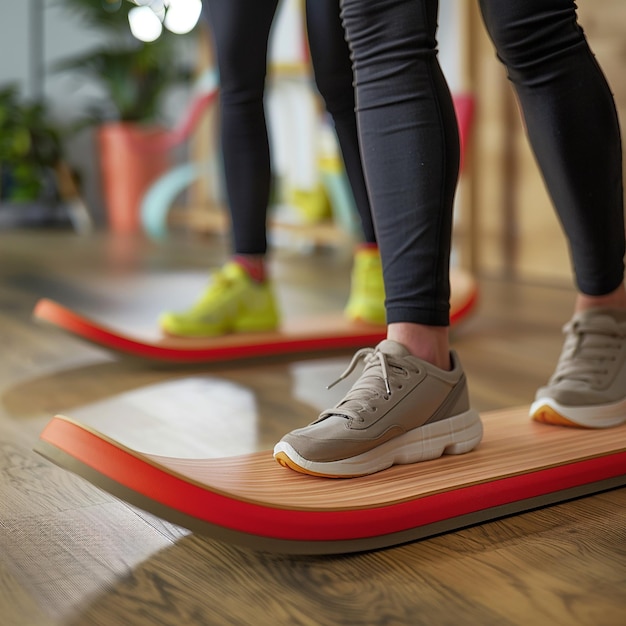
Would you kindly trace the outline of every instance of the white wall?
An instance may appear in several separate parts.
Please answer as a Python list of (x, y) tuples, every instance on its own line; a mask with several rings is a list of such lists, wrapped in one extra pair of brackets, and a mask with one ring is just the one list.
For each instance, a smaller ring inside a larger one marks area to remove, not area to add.
[[(17, 81), (25, 97), (32, 98), (43, 92), (50, 101), (57, 113), (65, 117), (78, 110), (83, 102), (72, 100), (76, 88), (60, 77), (49, 74), (50, 67), (58, 60), (78, 53), (100, 43), (97, 33), (87, 31), (81, 23), (59, 5), (58, 0), (0, 0), (0, 84)], [(32, 26), (34, 21), (33, 14), (41, 7), (41, 22), (43, 34), (43, 41), (34, 40)], [(43, 74), (43, 82), (35, 80), (39, 74)]]
[(464, 41), (462, 33), (463, 29), (461, 18), (460, 4), (469, 0), (440, 0), (438, 39), (439, 47), (439, 60), (449, 85), (453, 93), (462, 92), (466, 87), (462, 71), (461, 55), (464, 54), (462, 47)]

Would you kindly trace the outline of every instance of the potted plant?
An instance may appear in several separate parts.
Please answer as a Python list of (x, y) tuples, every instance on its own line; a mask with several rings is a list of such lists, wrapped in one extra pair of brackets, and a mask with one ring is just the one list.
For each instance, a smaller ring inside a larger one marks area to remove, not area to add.
[(0, 222), (12, 225), (23, 224), (38, 224), (56, 221), (55, 216), (59, 207), (59, 186), (56, 173), (62, 162), (62, 129), (52, 121), (43, 102), (28, 102), (21, 99), (17, 85), (10, 84), (0, 87), (0, 200), (2, 212)]
[(62, 151), (60, 130), (51, 122), (43, 103), (26, 103), (20, 101), (17, 85), (8, 85), (0, 89), (0, 197), (3, 201), (16, 202), (28, 202), (42, 199), (50, 188), (47, 184), (60, 160)]
[(164, 30), (161, 36), (153, 42), (142, 42), (132, 36), (129, 25), (128, 14), (135, 7), (132, 3), (120, 0), (61, 0), (62, 5), (76, 16), (88, 27), (99, 30), (106, 35), (107, 44), (74, 57), (63, 60), (55, 66), (55, 70), (78, 72), (94, 80), (103, 88), (106, 98), (91, 106), (82, 124), (95, 124), (104, 195), (111, 229), (120, 232), (136, 232), (139, 227), (139, 209), (142, 198), (148, 186), (169, 167), (169, 154), (163, 149), (153, 149), (161, 135), (166, 132), (159, 120), (163, 97), (173, 85), (190, 80), (191, 71), (177, 63), (176, 44), (177, 36)]

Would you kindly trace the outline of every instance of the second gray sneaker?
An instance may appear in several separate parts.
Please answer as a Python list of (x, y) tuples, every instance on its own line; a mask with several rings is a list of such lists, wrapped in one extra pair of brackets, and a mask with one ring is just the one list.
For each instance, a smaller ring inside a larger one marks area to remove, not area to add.
[(408, 464), (437, 458), (445, 454), (462, 454), (474, 449), (482, 439), (482, 424), (478, 413), (469, 407), (466, 379), (456, 353), (451, 352), (452, 371), (445, 371), (411, 355), (405, 347), (391, 340), (384, 340), (375, 349), (365, 348), (358, 351), (339, 381), (349, 375), (359, 361), (364, 361), (364, 370), (344, 399), (331, 409), (322, 412), (318, 419), (307, 426), (288, 433), (274, 447), (274, 456), (281, 465), (306, 474), (330, 477), (352, 477), (375, 473), (396, 464)]
[(562, 352), (555, 371), (547, 385), (539, 389), (530, 410), (531, 417), (537, 421), (558, 425), (603, 428), (617, 426), (626, 422), (626, 311), (598, 308), (576, 314), (564, 328), (565, 340)]

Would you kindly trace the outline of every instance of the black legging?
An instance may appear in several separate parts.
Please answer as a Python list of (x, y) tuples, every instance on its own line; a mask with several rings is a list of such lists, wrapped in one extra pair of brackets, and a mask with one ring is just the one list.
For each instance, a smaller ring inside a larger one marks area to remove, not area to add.
[[(450, 95), (436, 57), (437, 2), (433, 0), (341, 0), (344, 24), (353, 54), (361, 146), (384, 268), (388, 321), (444, 325), (449, 324), (449, 264), (453, 197), (458, 175), (458, 136)], [(530, 141), (568, 239), (578, 288), (587, 295), (603, 295), (617, 289), (623, 280), (625, 244), (620, 132), (612, 94), (577, 22), (574, 0), (480, 0), (486, 26), (518, 95)]]
[[(267, 251), (266, 220), (271, 178), (270, 153), (263, 99), (266, 76), (268, 37), (279, 0), (204, 0), (204, 7), (212, 29), (220, 78), (221, 140), (227, 196), (231, 215), (234, 253), (243, 254), (263, 254)], [(376, 241), (360, 156), (355, 111), (353, 79), (349, 50), (340, 20), (338, 0), (308, 0), (306, 5), (307, 27), (312, 62), (317, 86), (333, 119), (346, 169), (361, 221), (364, 241)]]

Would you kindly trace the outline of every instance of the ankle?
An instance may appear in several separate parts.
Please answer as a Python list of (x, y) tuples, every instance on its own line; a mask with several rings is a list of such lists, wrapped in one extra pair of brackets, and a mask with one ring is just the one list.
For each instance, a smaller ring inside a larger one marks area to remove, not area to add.
[(590, 296), (585, 294), (579, 293), (576, 299), (575, 308), (576, 313), (592, 309), (601, 308), (605, 308), (621, 310), (626, 310), (626, 290), (625, 285), (623, 282), (617, 289), (605, 295), (597, 296)]
[(403, 322), (388, 324), (387, 338), (403, 345), (415, 356), (441, 369), (449, 371), (451, 368), (448, 326), (433, 326)]
[(265, 257), (262, 255), (236, 254), (231, 258), (233, 262), (241, 266), (247, 273), (252, 280), (259, 283), (265, 282), (267, 278), (267, 273), (265, 261)]
[(355, 252), (366, 252), (364, 251), (378, 252), (379, 250), (378, 244), (375, 242), (359, 242), (355, 247)]

